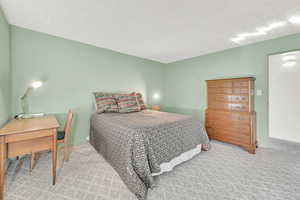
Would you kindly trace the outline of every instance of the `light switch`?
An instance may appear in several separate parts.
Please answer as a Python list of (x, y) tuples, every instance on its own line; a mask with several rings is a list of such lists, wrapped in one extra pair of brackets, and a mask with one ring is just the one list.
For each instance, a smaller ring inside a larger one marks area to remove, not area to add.
[(258, 89), (257, 91), (256, 89), (256, 95), (258, 96), (262, 96), (263, 94), (262, 90)]

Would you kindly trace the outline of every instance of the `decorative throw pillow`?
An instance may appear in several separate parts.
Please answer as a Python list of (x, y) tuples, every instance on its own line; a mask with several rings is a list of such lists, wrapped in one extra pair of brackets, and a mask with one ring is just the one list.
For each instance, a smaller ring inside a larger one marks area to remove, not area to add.
[(97, 107), (97, 111), (98, 113), (107, 112), (118, 112), (118, 106), (113, 94), (111, 93), (95, 92), (94, 94), (96, 102)]
[(141, 93), (136, 93), (139, 105), (140, 105), (140, 109), (142, 110), (146, 109), (146, 105), (145, 104)]
[(129, 94), (115, 94), (116, 102), (117, 100), (118, 108), (120, 113), (125, 113), (136, 112), (140, 111), (140, 107), (137, 98), (136, 93), (133, 93)]

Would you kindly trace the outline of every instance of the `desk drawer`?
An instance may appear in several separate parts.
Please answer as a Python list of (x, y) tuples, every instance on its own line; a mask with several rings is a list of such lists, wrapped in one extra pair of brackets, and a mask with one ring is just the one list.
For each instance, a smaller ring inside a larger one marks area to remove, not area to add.
[(37, 138), (49, 136), (54, 135), (54, 132), (57, 130), (55, 129), (44, 129), (46, 130), (41, 130), (29, 132), (16, 134), (9, 135), (5, 136), (5, 142), (8, 143), (20, 141), (32, 139)]
[(53, 136), (45, 136), (47, 137), (43, 137), (32, 139), (20, 141), (8, 143), (8, 147), (7, 154), (8, 152), (8, 157), (15, 157), (21, 155), (27, 154), (31, 154), (33, 152), (38, 152), (42, 151), (51, 150), (52, 148), (52, 144)]

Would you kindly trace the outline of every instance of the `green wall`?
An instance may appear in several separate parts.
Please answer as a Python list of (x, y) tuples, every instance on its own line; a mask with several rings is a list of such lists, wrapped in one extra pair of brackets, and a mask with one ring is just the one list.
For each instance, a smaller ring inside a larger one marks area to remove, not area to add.
[(161, 63), (151, 61), (131, 56), (60, 38), (12, 26), (11, 27), (12, 70), (13, 74), (12, 80), (13, 84), (13, 114), (21, 112), (19, 98), (24, 93), (27, 86), (31, 82), (35, 80), (40, 80), (44, 81), (44, 86), (32, 92), (28, 100), (30, 106), (29, 111), (35, 113), (41, 112), (48, 113), (66, 113), (68, 109), (72, 109), (76, 112), (76, 117), (73, 129), (72, 142), (76, 144), (84, 142), (89, 132), (89, 120), (92, 109), (92, 92), (97, 91), (123, 92), (132, 91), (138, 91), (142, 92), (147, 100), (148, 105), (154, 103), (151, 97), (155, 91), (162, 94), (163, 67)]
[(10, 30), (9, 26), (1, 9), (0, 7), (0, 127), (4, 125), (4, 124), (11, 116), (11, 78), (10, 57)]
[(259, 145), (266, 146), (268, 141), (268, 69), (268, 55), (271, 54), (298, 49), (300, 49), (300, 34), (284, 37), (237, 48), (227, 50), (207, 55), (168, 64), (165, 69), (164, 73), (165, 77), (164, 88), (164, 110), (174, 112), (185, 113), (193, 115), (203, 121), (204, 113), (206, 106), (206, 89), (205, 80), (226, 77), (253, 76), (256, 77), (256, 89), (263, 89), (263, 96), (255, 96), (255, 104), (257, 115), (257, 132)]
[[(168, 64), (163, 64), (135, 57), (48, 35), (16, 27), (11, 25), (12, 89), (12, 110), (14, 114), (20, 113), (19, 98), (24, 92), (28, 84), (32, 81), (41, 79), (45, 83), (43, 87), (33, 92), (29, 99), (31, 112), (60, 113), (66, 113), (69, 108), (73, 109), (76, 114), (76, 119), (74, 124), (73, 141), (76, 144), (83, 142), (88, 133), (89, 127), (89, 118), (92, 111), (92, 101), (91, 92), (96, 91), (139, 91), (143, 93), (149, 104), (157, 103), (162, 105), (163, 110), (193, 115), (203, 121), (204, 112), (206, 104), (205, 80), (210, 79), (229, 77), (252, 76), (256, 77), (256, 89), (263, 90), (263, 96), (255, 96), (255, 103), (257, 115), (257, 132), (259, 145), (266, 146), (268, 141), (268, 77), (267, 73), (268, 63), (268, 55), (292, 50), (300, 49), (300, 34), (293, 35), (211, 54)], [(163, 98), (158, 102), (154, 102), (151, 97), (154, 92), (159, 92)], [(10, 113), (9, 106), (0, 105), (8, 111), (4, 113)], [(6, 89), (10, 87), (9, 80), (4, 83)], [(0, 97), (7, 102), (9, 98)], [(6, 71), (9, 75), (9, 68), (5, 67)], [(9, 90), (5, 90), (4, 94), (9, 94)], [(8, 115), (0, 120), (5, 121)]]

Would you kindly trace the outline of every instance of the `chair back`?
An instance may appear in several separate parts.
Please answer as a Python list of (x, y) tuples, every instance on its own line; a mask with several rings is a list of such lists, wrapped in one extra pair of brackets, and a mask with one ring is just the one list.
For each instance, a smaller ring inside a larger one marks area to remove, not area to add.
[(67, 116), (67, 120), (66, 120), (64, 129), (65, 135), (65, 139), (67, 139), (67, 137), (70, 131), (73, 117), (73, 113), (70, 109)]

